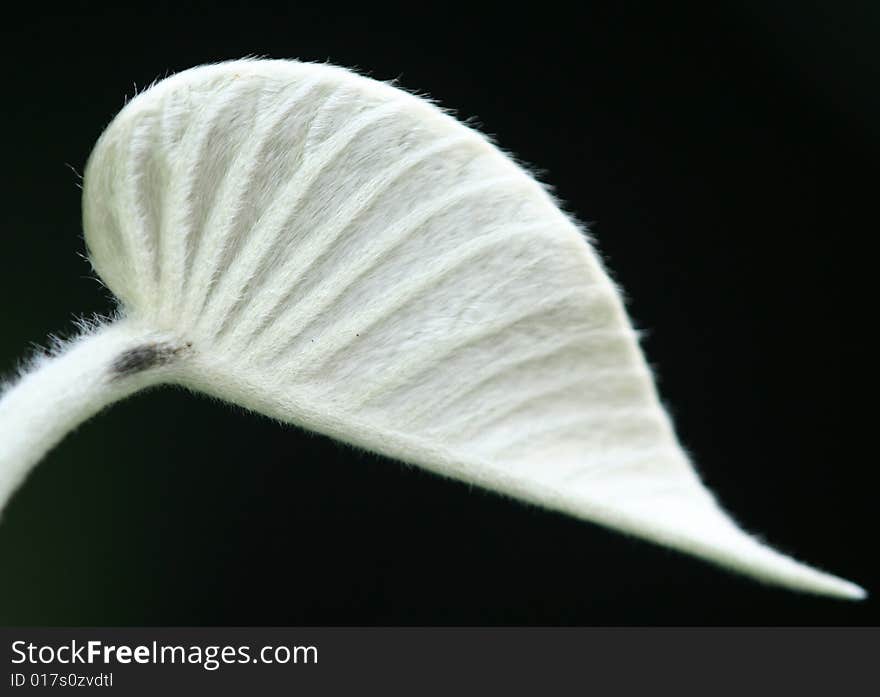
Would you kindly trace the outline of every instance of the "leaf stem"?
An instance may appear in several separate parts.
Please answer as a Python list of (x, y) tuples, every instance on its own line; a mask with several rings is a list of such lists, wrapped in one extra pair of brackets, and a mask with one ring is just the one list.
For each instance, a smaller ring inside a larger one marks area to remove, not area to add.
[(10, 385), (0, 397), (0, 511), (4, 506), (39, 460), (69, 432), (110, 404), (126, 397), (139, 390), (167, 379), (167, 365), (177, 352), (168, 337), (126, 319), (120, 319), (88, 332), (69, 342), (55, 355), (39, 357), (21, 377)]

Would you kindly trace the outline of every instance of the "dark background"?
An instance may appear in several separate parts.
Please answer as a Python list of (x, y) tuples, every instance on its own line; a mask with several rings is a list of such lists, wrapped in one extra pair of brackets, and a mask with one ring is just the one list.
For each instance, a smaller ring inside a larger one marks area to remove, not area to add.
[[(0, 36), (4, 65), (0, 132), (3, 136), (0, 372), (10, 372), (29, 346), (52, 332), (70, 332), (72, 315), (110, 311), (112, 304), (83, 261), (77, 176), (100, 132), (135, 89), (170, 71), (248, 54), (328, 60), (428, 93), (542, 172), (574, 215), (589, 222), (610, 268), (629, 295), (629, 307), (680, 433), (708, 484), (740, 522), (780, 548), (878, 592), (874, 414), (858, 398), (872, 393), (874, 316), (857, 306), (869, 299), (875, 218), (859, 212), (876, 192), (880, 11), (874, 3), (855, 4), (732, 0), (689, 6), (672, 3), (588, 3), (576, 13), (544, 3), (507, 3), (496, 11), (427, 3), (420, 12), (368, 3), (349, 8), (333, 3), (151, 5), (150, 11), (67, 3), (63, 15), (46, 12), (5, 18)], [(135, 397), (82, 426), (43, 462), (12, 501), (0, 525), (0, 624), (877, 624), (879, 602), (851, 603), (798, 595), (727, 574), (694, 559), (418, 471), (181, 391), (166, 388)]]

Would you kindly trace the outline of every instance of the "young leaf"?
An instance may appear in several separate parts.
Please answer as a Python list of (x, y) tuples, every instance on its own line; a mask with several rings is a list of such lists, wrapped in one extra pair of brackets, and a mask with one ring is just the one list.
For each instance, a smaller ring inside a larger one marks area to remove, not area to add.
[(33, 367), (0, 401), (0, 506), (34, 464), (70, 429), (108, 404), (150, 384), (176, 383), (416, 465), (685, 551), (737, 571), (795, 589), (851, 598), (864, 597), (862, 588), (776, 553), (736, 527), (701, 483), (678, 442), (616, 290), (581, 230), (530, 175), (479, 134), (419, 97), (336, 67), (287, 61), (246, 60), (195, 68), (166, 79), (134, 98), (102, 134), (85, 169), (83, 206), (86, 241), (95, 271), (120, 300), (119, 316)]

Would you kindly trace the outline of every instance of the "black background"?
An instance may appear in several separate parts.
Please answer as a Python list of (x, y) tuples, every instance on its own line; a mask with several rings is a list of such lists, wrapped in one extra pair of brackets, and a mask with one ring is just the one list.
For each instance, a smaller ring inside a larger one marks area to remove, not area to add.
[[(71, 329), (71, 315), (108, 311), (112, 304), (83, 261), (77, 176), (101, 130), (134, 90), (171, 71), (248, 54), (335, 62), (434, 96), (541, 172), (573, 214), (590, 224), (606, 262), (628, 294), (629, 307), (683, 440), (710, 486), (741, 524), (786, 551), (880, 592), (876, 553), (874, 404), (869, 407), (874, 315), (858, 307), (871, 297), (873, 217), (858, 213), (876, 189), (878, 28), (876, 4), (733, 1), (688, 6), (674, 3), (587, 3), (576, 11), (543, 3), (454, 6), (218, 3), (152, 4), (150, 10), (67, 3), (63, 14), (36, 11), (5, 19), (0, 34), (3, 97), (2, 240), (0, 370), (10, 372), (29, 344)], [(877, 624), (879, 602), (852, 603), (802, 596), (725, 573), (685, 556), (439, 478), (181, 391), (167, 389), (136, 396), (81, 427), (44, 461), (11, 503), (0, 526), (0, 624)]]

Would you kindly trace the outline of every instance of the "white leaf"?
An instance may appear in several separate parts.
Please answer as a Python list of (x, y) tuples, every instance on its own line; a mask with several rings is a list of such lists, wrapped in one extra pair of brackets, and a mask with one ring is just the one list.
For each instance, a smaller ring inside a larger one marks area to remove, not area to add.
[(676, 548), (764, 580), (803, 590), (854, 598), (865, 595), (860, 587), (782, 556), (739, 530), (702, 485), (677, 440), (616, 290), (582, 232), (533, 178), (480, 135), (421, 98), (332, 66), (283, 61), (239, 61), (191, 69), (163, 81), (131, 100), (102, 135), (87, 165), (84, 182), (84, 225), (90, 257), (98, 274), (121, 301), (121, 318), (82, 339), (9, 390), (0, 409), (0, 504), (62, 434), (110, 402), (151, 383), (175, 382), (422, 467)]

